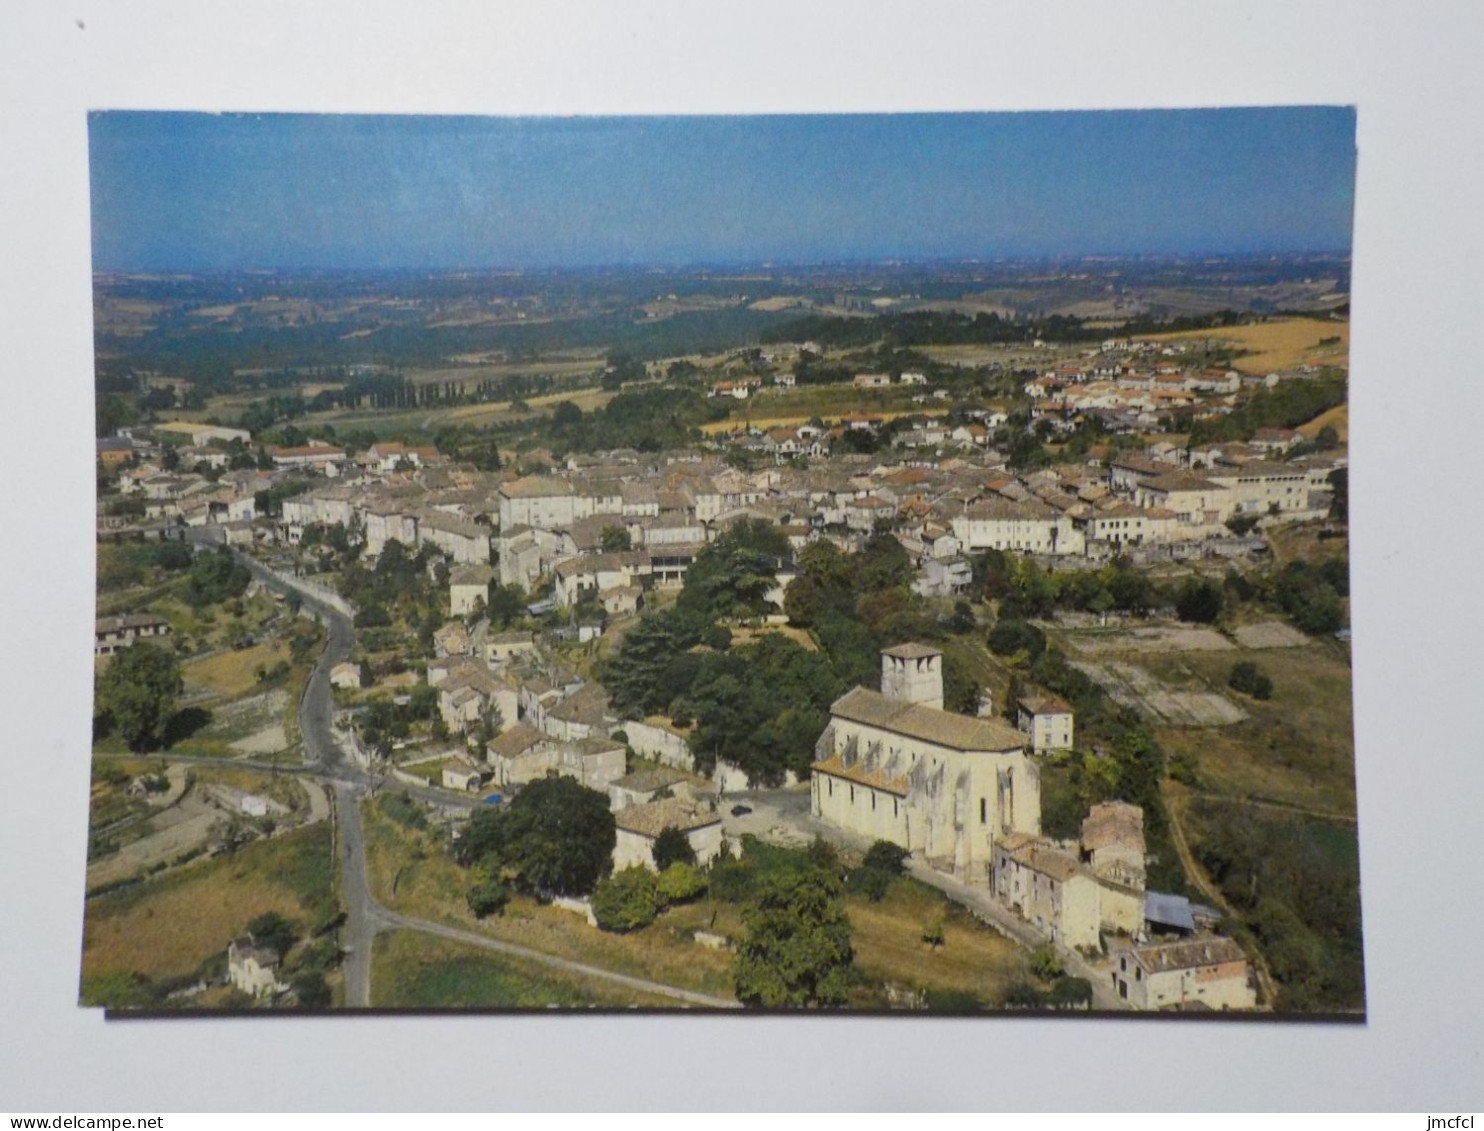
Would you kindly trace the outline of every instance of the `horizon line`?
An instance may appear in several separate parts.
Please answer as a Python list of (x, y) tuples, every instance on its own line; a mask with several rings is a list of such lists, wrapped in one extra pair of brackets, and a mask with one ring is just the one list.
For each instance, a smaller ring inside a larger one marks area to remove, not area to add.
[(906, 256), (887, 256), (876, 258), (805, 260), (756, 259), (677, 261), (618, 261), (577, 264), (544, 263), (532, 264), (464, 264), (336, 265), (314, 264), (244, 265), (209, 267), (171, 266), (94, 266), (91, 275), (193, 275), (323, 273), (362, 274), (385, 273), (558, 273), (646, 271), (677, 273), (745, 269), (794, 270), (808, 269), (1003, 265), (1024, 263), (1156, 261), (1160, 260), (1251, 261), (1308, 258), (1350, 261), (1354, 253), (1352, 248), (1296, 248), (1283, 250), (1239, 251), (1202, 250), (1186, 251), (1029, 253), (1020, 255)]

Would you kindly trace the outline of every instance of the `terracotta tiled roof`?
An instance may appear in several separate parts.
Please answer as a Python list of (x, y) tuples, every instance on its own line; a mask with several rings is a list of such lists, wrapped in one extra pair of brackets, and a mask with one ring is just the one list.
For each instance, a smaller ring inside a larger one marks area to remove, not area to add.
[(671, 798), (624, 808), (614, 816), (618, 828), (652, 838), (657, 837), (664, 829), (673, 827), (686, 832), (719, 823), (720, 817), (709, 807), (679, 798)]
[(1025, 736), (1001, 720), (969, 717), (918, 704), (891, 698), (875, 691), (857, 687), (832, 704), (831, 713), (835, 717), (883, 729), (938, 745), (966, 751), (1003, 751), (1024, 749)]
[(847, 767), (840, 755), (836, 754), (811, 765), (812, 770), (903, 797), (907, 796), (909, 788), (906, 776), (889, 777), (881, 770), (867, 770), (858, 763)]
[(1213, 937), (1133, 949), (1132, 953), (1136, 961), (1150, 973), (1187, 969), (1196, 967), (1246, 961), (1245, 951), (1234, 940), (1223, 937)]

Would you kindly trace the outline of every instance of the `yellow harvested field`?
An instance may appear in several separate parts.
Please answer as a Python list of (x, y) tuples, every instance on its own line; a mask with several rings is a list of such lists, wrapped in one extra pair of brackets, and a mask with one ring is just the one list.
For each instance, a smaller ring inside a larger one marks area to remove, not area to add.
[(513, 411), (509, 402), (477, 404), (462, 406), (437, 413), (440, 421), (459, 424), (490, 423), (532, 416), (563, 401), (570, 401), (585, 413), (593, 411), (606, 405), (616, 393), (599, 390), (584, 390), (579, 392), (555, 393), (530, 398), (525, 402), (534, 410), (530, 413), (521, 413)]
[[(1260, 374), (1305, 364), (1348, 367), (1349, 323), (1320, 319), (1277, 319), (1252, 325), (1177, 332), (1150, 336), (1154, 341), (1217, 341), (1229, 343), (1249, 352), (1233, 361), (1233, 367), (1242, 372)], [(1339, 342), (1321, 346), (1321, 341), (1337, 337)]]
[(270, 880), (275, 863), (327, 840), (327, 833), (309, 828), (249, 846), (232, 858), (194, 864), (187, 870), (166, 878), (147, 882), (143, 890), (126, 891), (89, 900), (86, 913), (83, 960), (86, 975), (135, 972), (154, 979), (188, 973), (225, 947), (254, 917), (273, 910), (302, 924), (306, 916), (305, 904), (290, 886)]
[(1299, 426), (1298, 431), (1311, 440), (1326, 426), (1332, 426), (1341, 442), (1348, 442), (1348, 404), (1342, 404), (1327, 411), (1306, 424)]
[(276, 663), (290, 659), (290, 648), (285, 640), (275, 639), (244, 649), (233, 649), (184, 665), (183, 673), (187, 686), (203, 688), (217, 693), (226, 698), (233, 698), (257, 688), (257, 668), (271, 669)]
[[(912, 988), (950, 990), (971, 993), (987, 1004), (997, 1004), (1009, 986), (1018, 981), (1029, 981), (1027, 952), (920, 884), (898, 881), (885, 901), (876, 904), (853, 896), (848, 902), (857, 967), (871, 979)], [(942, 922), (946, 945), (933, 949), (921, 941), (923, 927)]]

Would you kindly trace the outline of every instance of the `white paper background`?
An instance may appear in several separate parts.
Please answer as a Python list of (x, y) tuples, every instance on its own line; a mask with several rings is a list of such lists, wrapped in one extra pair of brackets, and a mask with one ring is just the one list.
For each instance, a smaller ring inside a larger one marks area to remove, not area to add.
[[(1479, 1013), (1481, 717), (1479, 457), (1480, 141), (1484, 15), (1478, 5), (1320, 2), (1176, 3), (564, 3), (196, 3), (11, 0), (0, 9), (0, 561), (0, 726), (0, 1108), (52, 1111), (573, 1107), (1410, 1108), (1477, 1104), (1483, 1070)], [(874, 1019), (631, 1018), (220, 1020), (110, 1024), (75, 1005), (85, 843), (93, 535), (89, 242), (85, 110), (111, 108), (507, 113), (870, 111), (1233, 105), (1352, 102), (1360, 108), (1352, 385), (1355, 649), (1361, 833), (1370, 1021), (1366, 1026)]]

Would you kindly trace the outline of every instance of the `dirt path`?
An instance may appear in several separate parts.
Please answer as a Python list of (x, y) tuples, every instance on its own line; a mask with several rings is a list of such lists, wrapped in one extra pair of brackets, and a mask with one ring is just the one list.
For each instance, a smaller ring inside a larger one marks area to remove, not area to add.
[(1356, 814), (1336, 811), (1316, 809), (1296, 803), (1269, 799), (1221, 794), (1184, 786), (1181, 790), (1190, 797), (1199, 797), (1232, 804), (1239, 804), (1268, 809), (1279, 812), (1354, 825), (1358, 823)]
[[(1219, 889), (1197, 862), (1189, 848), (1182, 822), (1182, 810), (1188, 798), (1188, 794), (1174, 783), (1166, 783), (1164, 791), (1166, 806), (1169, 815), (1172, 840), (1186, 875), (1209, 901), (1231, 919), (1241, 921), (1241, 916), (1222, 894)], [(1252, 956), (1267, 1008), (1272, 1009), (1277, 996), (1275, 980), (1264, 956), (1258, 950)]]

